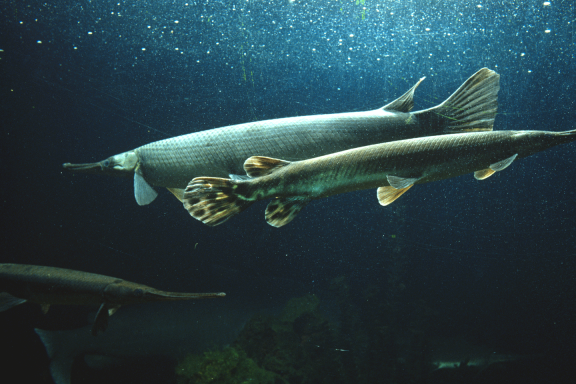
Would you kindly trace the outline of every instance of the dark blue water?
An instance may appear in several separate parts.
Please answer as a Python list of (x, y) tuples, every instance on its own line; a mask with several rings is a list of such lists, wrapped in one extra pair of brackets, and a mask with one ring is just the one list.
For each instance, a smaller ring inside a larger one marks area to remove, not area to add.
[[(260, 295), (281, 308), (288, 298), (314, 292), (328, 308), (326, 316), (341, 326), (341, 338), (354, 355), (341, 382), (435, 382), (426, 373), (399, 375), (397, 371), (413, 369), (404, 358), (426, 351), (426, 339), (455, 337), (505, 353), (539, 356), (529, 364), (505, 367), (491, 380), (554, 382), (574, 375), (569, 366), (576, 352), (576, 261), (576, 145), (559, 146), (520, 161), (482, 182), (469, 175), (418, 186), (388, 207), (380, 207), (372, 189), (311, 202), (286, 228), (271, 228), (263, 219), (264, 204), (260, 203), (223, 225), (211, 229), (191, 218), (176, 199), (164, 189), (152, 204), (141, 208), (134, 202), (132, 180), (65, 173), (63, 162), (92, 162), (161, 139), (220, 126), (281, 117), (376, 109), (400, 96), (422, 76), (428, 77), (416, 91), (415, 110), (436, 106), (477, 70), (486, 66), (502, 75), (495, 130), (576, 130), (575, 6), (572, 1), (270, 1), (109, 1), (3, 2), (0, 15), (0, 80), (2, 188), (2, 262), (50, 265), (110, 275), (168, 290), (200, 292), (225, 290), (236, 303), (259, 301)], [(48, 356), (32, 328), (67, 329), (88, 325), (88, 309), (60, 307), (43, 315), (36, 305), (26, 304), (1, 314), (2, 349), (12, 357), (1, 362), (3, 378), (17, 373), (20, 378), (49, 383)], [(173, 380), (173, 367), (162, 366), (141, 378), (133, 366), (118, 376), (90, 370), (82, 361), (75, 363), (73, 382), (88, 382), (98, 375), (118, 382)], [(282, 290), (274, 286), (274, 278), (283, 281)], [(459, 381), (487, 379), (476, 375)]]

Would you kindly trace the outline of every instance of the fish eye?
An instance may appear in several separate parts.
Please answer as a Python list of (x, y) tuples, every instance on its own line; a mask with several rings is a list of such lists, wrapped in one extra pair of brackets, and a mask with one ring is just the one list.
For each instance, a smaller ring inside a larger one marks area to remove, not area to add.
[(108, 160), (107, 160), (103, 161), (103, 163), (104, 167), (108, 167), (110, 165), (110, 161)]
[(143, 296), (143, 290), (139, 288), (134, 290), (134, 294), (139, 297)]

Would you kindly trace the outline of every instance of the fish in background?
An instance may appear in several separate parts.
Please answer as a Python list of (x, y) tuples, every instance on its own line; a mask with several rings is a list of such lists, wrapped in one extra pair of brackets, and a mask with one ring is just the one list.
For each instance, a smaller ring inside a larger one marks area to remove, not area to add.
[(415, 185), (472, 173), (477, 180), (483, 180), (508, 167), (515, 159), (526, 157), (551, 147), (576, 140), (576, 130), (560, 132), (536, 131), (500, 131), (445, 135), (403, 140), (367, 146), (297, 162), (292, 162), (260, 156), (249, 157), (244, 164), (244, 168), (250, 179), (228, 179), (209, 177), (194, 178), (184, 192), (184, 206), (193, 217), (210, 226), (222, 224), (231, 217), (239, 213), (258, 200), (273, 199), (266, 208), (265, 219), (271, 226), (280, 227), (290, 222), (311, 200), (362, 189), (377, 188), (377, 199), (382, 206), (390, 204)]
[(69, 330), (54, 331), (35, 329), (46, 349), (50, 362), (50, 371), (55, 384), (70, 384), (70, 380), (73, 362), (78, 357), (83, 357), (87, 365), (96, 369), (117, 363), (128, 362), (143, 357), (163, 357), (177, 360), (190, 353), (201, 353), (216, 347), (220, 348), (233, 342), (249, 319), (254, 314), (253, 310), (239, 306), (227, 300), (210, 300), (206, 301), (174, 302), (157, 303), (131, 306), (118, 312), (105, 333), (93, 338), (90, 334), (90, 326)]
[(55, 331), (35, 329), (45, 347), (50, 360), (50, 372), (56, 384), (69, 384), (73, 362), (78, 357), (82, 357), (88, 366), (98, 369), (110, 364), (134, 361), (144, 357), (162, 357), (177, 360), (190, 353), (200, 353), (216, 348), (221, 348), (232, 343), (253, 315), (263, 312), (272, 314), (280, 312), (288, 299), (308, 293), (309, 287), (295, 280), (256, 275), (252, 275), (220, 265), (211, 265), (204, 272), (216, 285), (224, 287), (229, 294), (226, 300), (211, 300), (164, 302), (129, 306), (116, 313), (107, 330), (96, 337), (90, 336), (89, 326), (70, 330)]
[(75, 305), (100, 305), (90, 333), (95, 336), (100, 331), (106, 330), (109, 316), (113, 314), (121, 305), (147, 303), (162, 301), (184, 300), (222, 297), (226, 295), (222, 292), (216, 293), (184, 293), (163, 291), (143, 285), (108, 276), (61, 268), (21, 264), (0, 264), (0, 311), (6, 310), (14, 306), (28, 301), (41, 305), (45, 314), (51, 304)]
[(439, 370), (474, 368), (481, 370), (488, 368), (492, 364), (512, 362), (522, 360), (531, 360), (544, 357), (541, 355), (529, 355), (505, 354), (497, 352), (493, 349), (486, 346), (473, 344), (461, 338), (434, 338), (428, 341), (427, 352), (429, 356), (431, 367), (434, 371)]
[(166, 187), (182, 202), (183, 190), (192, 178), (205, 175), (224, 177), (242, 174), (242, 165), (247, 158), (254, 155), (274, 157), (293, 161), (307, 159), (366, 145), (416, 137), (474, 131), (491, 131), (497, 111), (497, 97), (499, 89), (499, 74), (486, 68), (482, 68), (463, 83), (449, 98), (439, 105), (429, 109), (412, 112), (414, 91), (424, 78), (420, 80), (401, 97), (379, 109), (368, 111), (293, 117), (240, 124), (188, 134), (150, 143), (95, 163), (74, 164), (66, 163), (62, 166), (69, 171), (133, 177), (135, 200), (140, 205), (148, 205), (158, 196), (153, 186)]

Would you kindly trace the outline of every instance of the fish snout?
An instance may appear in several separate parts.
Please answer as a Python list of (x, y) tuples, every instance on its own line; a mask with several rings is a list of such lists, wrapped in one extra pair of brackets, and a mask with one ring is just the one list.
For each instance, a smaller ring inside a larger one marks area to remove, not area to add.
[(63, 168), (72, 172), (91, 173), (102, 173), (109, 165), (104, 164), (107, 162), (109, 163), (109, 160), (99, 161), (101, 162), (87, 163), (76, 164), (68, 163), (64, 163)]

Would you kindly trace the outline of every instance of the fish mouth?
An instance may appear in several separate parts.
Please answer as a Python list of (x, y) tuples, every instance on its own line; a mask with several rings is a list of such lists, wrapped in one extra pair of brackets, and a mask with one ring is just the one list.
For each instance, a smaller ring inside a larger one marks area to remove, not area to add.
[(83, 163), (79, 164), (65, 163), (63, 164), (63, 168), (70, 171), (74, 172), (91, 173), (102, 173), (106, 167), (100, 162), (93, 163)]

